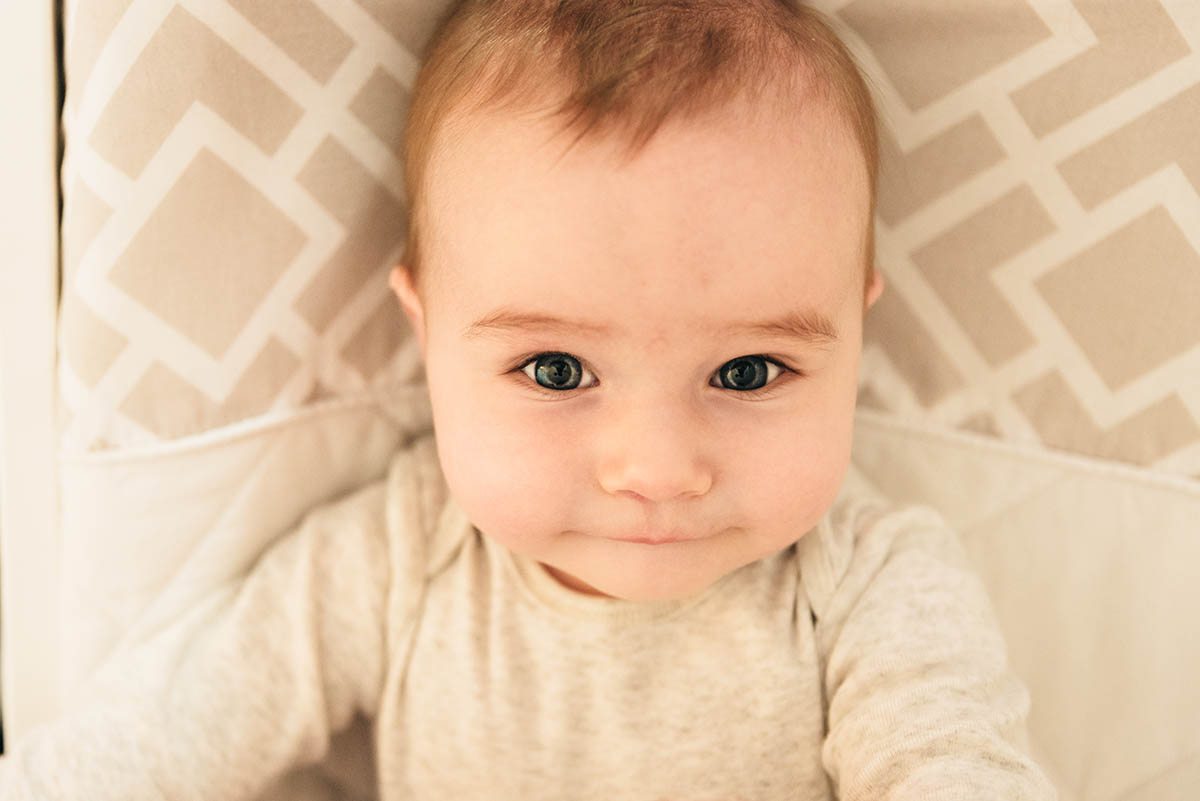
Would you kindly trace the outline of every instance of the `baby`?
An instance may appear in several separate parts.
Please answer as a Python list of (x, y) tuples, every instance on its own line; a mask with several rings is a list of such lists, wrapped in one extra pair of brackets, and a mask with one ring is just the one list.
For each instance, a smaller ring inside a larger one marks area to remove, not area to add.
[(849, 54), (818, 16), (785, 0), (471, 0), (457, 4), (435, 38), (412, 95), (405, 154), (411, 213), (407, 253), (390, 280), (424, 353), (435, 433), (415, 439), (396, 455), (386, 479), (316, 511), (266, 553), (242, 585), (224, 590), (166, 632), (110, 661), (92, 686), (93, 705), (30, 736), (0, 764), (0, 799), (254, 799), (289, 769), (318, 761), (357, 714), (371, 718), (379, 799), (844, 799), (1052, 799), (1055, 792), (1024, 751), (1028, 695), (1012, 674), (984, 591), (938, 516), (920, 509), (890, 510), (851, 478), (849, 457), (864, 315), (883, 289), (872, 263), (877, 140), (870, 96)]

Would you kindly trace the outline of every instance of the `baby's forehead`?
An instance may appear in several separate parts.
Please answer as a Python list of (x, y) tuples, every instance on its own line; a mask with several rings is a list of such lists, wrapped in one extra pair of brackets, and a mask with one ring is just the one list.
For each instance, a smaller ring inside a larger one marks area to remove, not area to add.
[(426, 190), (430, 196), (444, 202), (451, 194), (456, 208), (476, 197), (486, 176), (499, 170), (535, 177), (585, 167), (593, 174), (608, 174), (612, 181), (579, 184), (580, 192), (622, 186), (635, 193), (647, 187), (621, 179), (636, 176), (664, 179), (675, 176), (720, 177), (725, 183), (709, 182), (709, 192), (741, 192), (748, 186), (778, 184), (790, 198), (806, 191), (804, 180), (780, 185), (779, 176), (803, 160), (808, 168), (839, 175), (839, 184), (870, 198), (870, 171), (849, 125), (830, 104), (814, 105), (800, 115), (761, 103), (738, 102), (672, 120), (643, 143), (631, 139), (628, 131), (610, 130), (581, 135), (565, 127), (542, 107), (478, 111), (454, 115), (432, 148)]
[[(603, 280), (588, 271), (633, 272), (651, 283), (662, 270), (674, 287), (732, 291), (737, 283), (777, 292), (796, 291), (796, 279), (778, 268), (791, 264), (811, 282), (816, 274), (861, 271), (863, 242), (871, 222), (867, 172), (854, 142), (833, 119), (779, 120), (753, 110), (740, 109), (668, 125), (632, 155), (616, 137), (571, 141), (551, 121), (528, 114), (494, 114), (464, 123), (448, 135), (429, 174), (430, 262), (473, 267), (461, 277), (476, 281), (503, 265), (505, 280), (511, 283), (528, 273), (538, 278), (524, 289), (538, 291), (546, 280), (568, 292), (567, 278), (575, 276), (575, 287)], [(551, 265), (555, 275), (541, 276), (545, 265)]]

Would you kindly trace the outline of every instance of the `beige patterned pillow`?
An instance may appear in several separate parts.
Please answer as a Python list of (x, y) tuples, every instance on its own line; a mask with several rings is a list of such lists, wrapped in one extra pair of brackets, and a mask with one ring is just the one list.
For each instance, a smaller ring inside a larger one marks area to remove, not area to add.
[(249, 417), (297, 407), (322, 396), (362, 393), (412, 381), (419, 373), (418, 353), (384, 279), (401, 245), (405, 210), (399, 158), (400, 130), (419, 49), (447, 1), (337, 0), (241, 0), (133, 3), (128, 0), (82, 0), (67, 4), (63, 259), (60, 378), (65, 449), (77, 452), (151, 443), (197, 433)]
[(1200, 5), (1190, 0), (993, 0), (950, 3), (939, 0), (820, 0), (875, 79), (877, 97), (891, 132), (885, 139), (878, 221), (879, 262), (890, 283), (868, 326), (862, 403), (994, 435), (1200, 478), (1200, 97)]
[[(888, 126), (878, 222), (879, 262), (890, 283), (869, 324), (862, 403), (998, 436), (1200, 478), (1200, 123), (1200, 7), (1191, 0), (820, 0), (873, 77)], [(82, 0), (67, 4), (67, 94), (61, 380), (65, 447), (80, 452), (174, 439), (332, 394), (352, 394), (412, 381), (419, 373), (417, 353), (383, 279), (399, 248), (404, 210), (398, 135), (419, 49), (448, 0), (159, 0)]]

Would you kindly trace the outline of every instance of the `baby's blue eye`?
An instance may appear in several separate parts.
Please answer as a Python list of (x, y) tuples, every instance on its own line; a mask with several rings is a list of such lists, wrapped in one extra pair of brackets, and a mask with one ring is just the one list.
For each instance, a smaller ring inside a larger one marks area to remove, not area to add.
[(541, 355), (527, 363), (523, 369), (528, 376), (546, 389), (566, 391), (578, 388), (583, 378), (584, 369), (577, 359), (565, 353), (548, 353)]
[[(573, 356), (560, 352), (550, 352), (536, 355), (519, 368), (542, 389), (561, 392), (566, 392), (580, 388), (590, 388), (596, 384), (595, 377)], [(752, 393), (775, 381), (785, 368), (773, 360), (763, 356), (752, 355), (739, 357), (727, 362), (718, 369), (709, 385), (739, 392)]]
[(717, 371), (723, 388), (739, 391), (751, 391), (760, 389), (775, 379), (782, 370), (779, 365), (761, 356), (742, 356), (726, 363)]

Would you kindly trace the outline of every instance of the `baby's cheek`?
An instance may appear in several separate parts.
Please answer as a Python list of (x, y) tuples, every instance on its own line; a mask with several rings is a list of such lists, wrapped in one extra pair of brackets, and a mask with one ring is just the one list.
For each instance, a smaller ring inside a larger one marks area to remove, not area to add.
[(465, 421), (447, 436), (454, 457), (442, 459), (447, 481), (454, 497), (477, 527), (505, 544), (518, 545), (512, 540), (533, 536), (559, 525), (559, 499), (563, 496), (567, 477), (545, 459), (545, 449), (537, 438), (527, 438), (511, 427), (496, 423), (489, 425), (483, 417), (477, 417), (471, 421)]
[(778, 438), (759, 481), (773, 496), (764, 503), (778, 507), (781, 513), (792, 516), (796, 524), (815, 522), (832, 504), (840, 488), (849, 459), (850, 428), (842, 420), (826, 418), (800, 425), (789, 436)]

